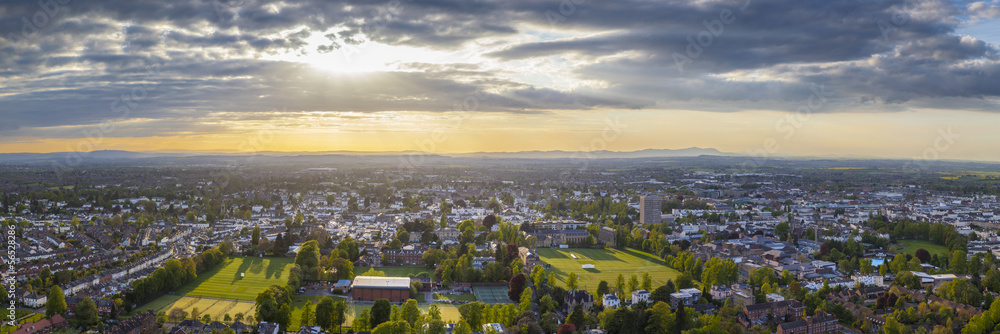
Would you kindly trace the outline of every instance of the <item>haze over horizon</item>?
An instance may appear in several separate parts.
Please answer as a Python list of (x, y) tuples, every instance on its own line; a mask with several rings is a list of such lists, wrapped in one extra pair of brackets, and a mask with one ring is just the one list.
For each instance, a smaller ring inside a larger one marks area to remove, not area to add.
[(976, 1), (858, 1), (726, 0), (688, 1), (548, 1), (462, 0), (404, 1), (131, 0), (20, 1), (0, 3), (0, 153), (89, 151), (318, 152), (334, 151), (459, 153), (482, 152), (573, 151), (707, 148), (744, 155), (762, 151), (771, 156), (849, 156), (1000, 161), (1000, 48), (1000, 0)]

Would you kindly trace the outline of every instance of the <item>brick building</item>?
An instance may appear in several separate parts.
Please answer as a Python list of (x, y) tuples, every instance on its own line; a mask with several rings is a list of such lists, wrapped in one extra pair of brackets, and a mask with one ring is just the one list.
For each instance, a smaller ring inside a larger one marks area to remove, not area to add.
[(781, 334), (812, 334), (835, 333), (839, 332), (838, 320), (836, 316), (818, 310), (814, 316), (785, 323), (779, 325), (776, 333)]
[[(418, 265), (422, 264), (423, 250), (412, 248), (408, 249), (404, 249), (395, 250), (391, 249), (384, 252), (392, 263), (390, 264), (407, 265)], [(389, 265), (389, 263), (383, 263), (383, 265)]]
[(745, 326), (749, 326), (753, 323), (760, 323), (767, 319), (768, 316), (785, 320), (799, 319), (804, 316), (805, 308), (804, 304), (796, 300), (786, 300), (784, 301), (763, 303), (743, 306), (743, 311), (740, 318), (741, 323)]
[(352, 296), (354, 300), (371, 301), (384, 298), (392, 302), (403, 302), (410, 298), (410, 278), (401, 277), (357, 276), (352, 283)]

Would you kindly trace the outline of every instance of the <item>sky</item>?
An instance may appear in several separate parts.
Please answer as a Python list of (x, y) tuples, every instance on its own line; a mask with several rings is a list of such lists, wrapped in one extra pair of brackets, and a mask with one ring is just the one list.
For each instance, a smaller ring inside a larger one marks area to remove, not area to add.
[(1000, 1), (895, 0), (466, 0), (278, 1), (256, 0), (13, 0), (0, 3), (0, 152), (87, 152), (97, 150), (250, 152), (259, 151), (422, 151), (430, 153), (674, 149), (698, 147), (749, 155), (952, 159), (1000, 161), (1000, 53)]

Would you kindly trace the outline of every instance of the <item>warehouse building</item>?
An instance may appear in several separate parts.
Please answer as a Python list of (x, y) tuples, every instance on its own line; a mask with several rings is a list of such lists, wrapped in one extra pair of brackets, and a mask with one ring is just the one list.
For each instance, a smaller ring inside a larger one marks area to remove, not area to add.
[(352, 297), (354, 300), (367, 301), (372, 301), (384, 298), (392, 302), (403, 302), (410, 298), (410, 278), (402, 277), (357, 276), (352, 283)]

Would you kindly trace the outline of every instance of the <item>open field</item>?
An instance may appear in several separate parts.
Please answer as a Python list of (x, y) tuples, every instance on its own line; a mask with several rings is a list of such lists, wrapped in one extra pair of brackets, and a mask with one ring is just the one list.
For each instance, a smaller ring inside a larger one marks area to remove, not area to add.
[[(375, 270), (385, 272), (388, 277), (415, 277), (422, 273), (426, 273), (428, 277), (432, 277), (434, 273), (433, 269), (427, 269), (426, 267), (418, 266), (406, 266), (402, 267), (376, 267)], [(369, 270), (372, 267), (355, 267), (353, 271), (355, 275), (359, 275)]]
[[(195, 281), (180, 288), (172, 294), (162, 296), (137, 308), (136, 312), (151, 309), (155, 312), (166, 311), (178, 307), (189, 313), (196, 307), (203, 314), (209, 314), (213, 320), (222, 321), (227, 313), (233, 317), (237, 312), (252, 316), (255, 312), (254, 300), (259, 292), (272, 285), (283, 285), (287, 283), (287, 275), (293, 263), (293, 259), (281, 258), (232, 257), (215, 269), (202, 273)], [(317, 303), (323, 296), (295, 296), (293, 300), (292, 318), (288, 330), (299, 331), (302, 309), (308, 300)], [(421, 273), (434, 274), (431, 270), (421, 267), (381, 267), (375, 269), (383, 271), (390, 276), (415, 276)], [(445, 321), (457, 321), (461, 318), (456, 306), (438, 305)], [(345, 327), (351, 324), (355, 315), (360, 313), (363, 308), (371, 308), (370, 304), (364, 305), (348, 305), (348, 318)], [(370, 269), (367, 267), (357, 267), (354, 273), (359, 274)], [(426, 313), (429, 305), (419, 307)], [(343, 300), (343, 297), (333, 296), (337, 300)], [(244, 277), (240, 277), (240, 273), (245, 273)]]
[(225, 314), (229, 314), (232, 317), (239, 313), (246, 315), (254, 315), (254, 302), (247, 301), (225, 300), (220, 299), (196, 297), (165, 295), (137, 309), (137, 311), (144, 311), (148, 309), (152, 309), (156, 313), (163, 311), (167, 312), (173, 308), (178, 307), (188, 312), (188, 317), (191, 317), (190, 312), (197, 307), (202, 315), (207, 314), (211, 316), (213, 320), (223, 321)]
[[(667, 266), (662, 260), (651, 254), (633, 249), (618, 250), (610, 249), (574, 248), (566, 249), (538, 248), (538, 254), (541, 261), (552, 266), (549, 271), (554, 272), (561, 286), (565, 287), (565, 282), (570, 272), (575, 272), (580, 277), (578, 286), (594, 293), (600, 281), (605, 280), (613, 287), (618, 275), (623, 274), (626, 280), (633, 274), (637, 275), (641, 278), (641, 274), (647, 272), (651, 275), (654, 287), (665, 284), (667, 280), (673, 280), (680, 276), (680, 272)], [(582, 264), (593, 264), (595, 269), (582, 269)], [(575, 260), (570, 254), (577, 256)]]
[(935, 244), (929, 241), (921, 240), (898, 240), (898, 243), (904, 247), (902, 251), (909, 254), (914, 255), (916, 250), (922, 248), (928, 251), (932, 256), (936, 253), (939, 257), (942, 256), (949, 256), (949, 251), (947, 247), (940, 245)]
[[(283, 285), (287, 283), (287, 275), (293, 263), (292, 259), (282, 258), (232, 257), (214, 269), (201, 274), (192, 282), (178, 289), (175, 293), (179, 295), (253, 301), (259, 292), (272, 285)], [(245, 277), (240, 277), (240, 273), (245, 273)]]

